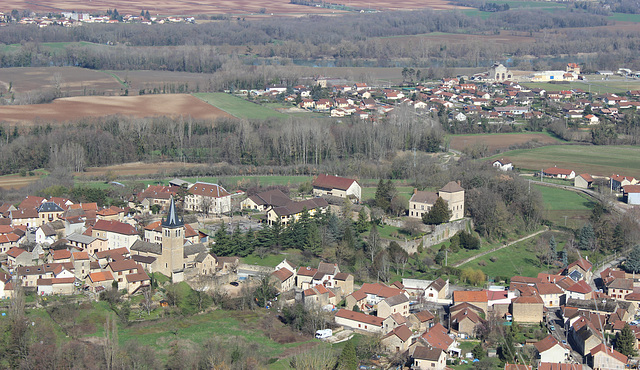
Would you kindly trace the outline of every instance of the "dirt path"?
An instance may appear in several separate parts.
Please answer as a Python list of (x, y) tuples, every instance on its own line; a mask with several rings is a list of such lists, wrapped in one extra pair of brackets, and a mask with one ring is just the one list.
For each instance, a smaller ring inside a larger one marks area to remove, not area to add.
[(476, 259), (487, 254), (500, 250), (507, 247), (535, 236), (549, 230), (546, 226), (545, 228), (529, 235), (523, 237), (514, 241), (510, 242), (499, 247), (494, 248), (488, 251), (483, 252), (474, 256), (461, 261), (453, 265), (453, 267), (458, 267)]

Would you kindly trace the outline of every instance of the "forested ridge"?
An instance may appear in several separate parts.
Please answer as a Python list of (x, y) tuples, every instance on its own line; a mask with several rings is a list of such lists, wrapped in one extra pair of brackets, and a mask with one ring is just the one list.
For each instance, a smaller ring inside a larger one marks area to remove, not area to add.
[[(502, 59), (506, 54), (515, 58), (529, 56), (541, 57), (560, 54), (595, 53), (591, 68), (604, 68), (606, 63), (612, 60), (619, 64), (636, 63), (640, 42), (640, 31), (613, 31), (595, 28), (571, 29), (577, 27), (593, 27), (606, 25), (610, 22), (603, 16), (592, 14), (579, 9), (562, 9), (543, 17), (528, 9), (512, 9), (494, 14), (491, 18), (470, 17), (459, 11), (444, 12), (424, 11), (349, 15), (342, 17), (309, 17), (256, 21), (228, 20), (195, 25), (180, 24), (151, 26), (136, 24), (103, 25), (99, 24), (73, 28), (51, 27), (40, 29), (36, 26), (13, 26), (0, 28), (0, 40), (6, 44), (20, 44), (13, 48), (5, 48), (0, 51), (0, 66), (77, 66), (94, 69), (146, 69), (213, 73), (221, 70), (226, 63), (253, 64), (256, 58), (283, 58), (276, 63), (286, 63), (293, 59), (334, 59), (337, 65), (358, 65), (362, 59), (374, 60), (378, 66), (388, 66), (398, 62), (424, 68), (437, 62), (452, 66), (472, 66)], [(483, 35), (494, 35), (507, 30), (527, 33), (535, 38), (536, 42), (487, 42), (480, 45), (477, 40), (459, 41), (451, 43), (442, 40), (383, 37), (420, 35), (436, 32)], [(39, 45), (46, 42), (81, 42), (100, 44), (95, 46), (71, 44), (56, 52)]]

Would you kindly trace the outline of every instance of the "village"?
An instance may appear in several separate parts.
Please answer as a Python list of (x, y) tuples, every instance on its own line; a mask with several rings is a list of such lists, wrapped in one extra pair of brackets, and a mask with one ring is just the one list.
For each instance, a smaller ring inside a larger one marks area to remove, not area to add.
[[(274, 268), (244, 264), (237, 256), (217, 256), (209, 249), (213, 238), (196, 223), (185, 223), (184, 213), (190, 212), (231, 221), (223, 216), (238, 207), (260, 216), (260, 222), (269, 225), (292, 225), (305, 218), (343, 210), (345, 202), (353, 206), (351, 218), (357, 219), (363, 192), (357, 180), (337, 176), (318, 175), (312, 183), (312, 197), (296, 201), (278, 189), (263, 191), (247, 197), (242, 191), (230, 192), (218, 185), (202, 182), (191, 183), (178, 179), (171, 180), (168, 185), (151, 185), (131, 198), (127, 207), (98, 207), (96, 203), (75, 204), (69, 199), (28, 196), (17, 206), (5, 203), (0, 208), (0, 251), (5, 271), (0, 278), (0, 296), (10, 299), (18, 288), (42, 297), (72, 295), (97, 300), (106, 291), (121, 291), (130, 298), (150, 290), (152, 275), (161, 274), (174, 283), (185, 282), (195, 287), (220, 286), (230, 289), (267, 279), (277, 293), (264, 302), (268, 309), (281, 309), (298, 303), (311, 312), (327, 312), (332, 319), (326, 328), (317, 331), (316, 338), (334, 343), (346, 340), (356, 333), (379, 337), (383, 349), (390, 357), (403, 358), (415, 369), (444, 369), (451, 365), (475, 362), (486, 356), (511, 358), (505, 369), (532, 369), (515, 353), (504, 355), (505, 348), (466, 348), (464, 343), (487, 333), (497, 326), (531, 327), (545, 334), (543, 338), (528, 337), (511, 350), (518, 352), (529, 348), (534, 354), (533, 362), (538, 369), (573, 369), (583, 364), (595, 369), (622, 369), (630, 363), (628, 358), (612, 347), (609, 338), (625, 330), (634, 332), (634, 348), (639, 349), (640, 327), (636, 312), (640, 298), (640, 279), (613, 266), (594, 271), (593, 263), (582, 257), (554, 273), (541, 273), (536, 277), (510, 276), (502, 286), (497, 282), (480, 289), (467, 286), (453, 286), (448, 279), (423, 280), (404, 278), (391, 284), (356, 282), (353, 275), (342, 271), (338, 264), (321, 262), (316, 266), (297, 266), (285, 259)], [(459, 182), (451, 181), (436, 192), (414, 190), (406, 217), (421, 219), (435, 207), (439, 199), (445, 200), (450, 215), (449, 224), (465, 218), (465, 191)], [(575, 186), (587, 188), (593, 180), (586, 174), (578, 175), (554, 167), (543, 171), (544, 178), (575, 178)], [(610, 187), (635, 195), (636, 180), (625, 176), (611, 176)], [(503, 159), (491, 163), (498, 170), (510, 171), (514, 165)], [(160, 210), (160, 220), (142, 219), (153, 209)], [(176, 205), (176, 198), (182, 202), (181, 212)]]
[[(625, 94), (599, 93), (588, 82), (576, 63), (567, 63), (565, 70), (534, 72), (512, 71), (497, 62), (487, 72), (466, 76), (444, 78), (435, 82), (421, 82), (420, 70), (408, 69), (403, 70), (404, 87), (399, 88), (372, 86), (362, 82), (350, 84), (345, 80), (317, 77), (308, 83), (289, 87), (285, 85), (269, 85), (262, 89), (232, 91), (237, 94), (254, 99), (281, 99), (309, 111), (324, 113), (336, 118), (352, 116), (363, 120), (376, 121), (399, 107), (409, 107), (422, 114), (446, 111), (448, 121), (484, 123), (524, 123), (534, 118), (554, 117), (564, 119), (568, 122), (586, 126), (618, 121), (624, 117), (624, 112), (640, 110), (640, 90), (629, 91)], [(557, 83), (559, 87), (577, 81), (584, 82), (585, 89), (573, 87), (558, 91), (548, 91), (543, 88), (528, 88), (527, 83)], [(638, 73), (622, 67), (615, 75), (637, 79)], [(599, 71), (591, 77), (604, 79), (614, 75), (612, 71)]]
[(21, 15), (19, 12), (6, 13), (0, 12), (0, 26), (5, 26), (12, 21), (22, 25), (36, 25), (40, 28), (53, 26), (72, 27), (81, 26), (85, 24), (106, 23), (110, 24), (127, 23), (137, 23), (149, 25), (155, 24), (190, 23), (195, 23), (195, 17), (186, 17), (170, 16), (166, 17), (158, 16), (151, 16), (148, 11), (142, 11), (140, 15), (125, 14), (121, 15), (115, 9), (109, 11), (104, 14), (91, 14), (87, 12), (74, 12), (49, 13), (46, 15), (40, 15), (33, 12)]

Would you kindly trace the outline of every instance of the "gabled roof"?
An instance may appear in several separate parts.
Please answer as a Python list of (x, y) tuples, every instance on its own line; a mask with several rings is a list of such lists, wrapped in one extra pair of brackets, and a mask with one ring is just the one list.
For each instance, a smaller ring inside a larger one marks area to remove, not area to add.
[(439, 278), (433, 281), (427, 288), (432, 288), (439, 292), (446, 287), (446, 281), (439, 277)]
[(406, 296), (405, 294), (401, 293), (388, 298), (387, 298), (383, 300), (389, 307), (391, 307), (407, 303), (409, 300)]
[(431, 346), (447, 351), (448, 347), (455, 341), (447, 335), (447, 330), (439, 322), (432, 327), (427, 330), (422, 336)]
[(572, 263), (567, 266), (567, 270), (568, 270), (575, 266), (579, 266), (581, 268), (585, 271), (589, 271), (593, 267), (592, 263), (587, 260), (583, 258), (579, 258), (578, 260)]
[(466, 319), (470, 319), (473, 323), (477, 324), (483, 321), (484, 321), (474, 310), (468, 309), (463, 309), (454, 314), (451, 318), (451, 322), (457, 322), (459, 323)]
[(67, 259), (71, 257), (71, 253), (70, 251), (65, 249), (60, 249), (62, 250), (54, 250), (52, 254), (52, 257), (54, 261), (63, 259)]
[(74, 260), (78, 261), (79, 260), (89, 260), (89, 257), (88, 252), (74, 252), (72, 255)]
[(128, 270), (138, 269), (139, 271), (142, 270), (141, 266), (134, 261), (130, 259), (126, 259), (128, 260), (123, 260), (111, 262), (107, 265), (115, 272), (116, 272)]
[(189, 188), (188, 192), (191, 194), (196, 195), (219, 198), (220, 198), (232, 195), (224, 189), (224, 188), (217, 184), (213, 184), (204, 182), (198, 182)]
[(289, 216), (301, 213), (306, 207), (307, 211), (318, 208), (328, 207), (328, 203), (325, 199), (318, 197), (310, 199), (296, 202), (292, 201), (285, 206), (271, 208), (279, 216)]
[(412, 331), (405, 325), (400, 325), (395, 328), (383, 337), (383, 339), (386, 338), (396, 335), (402, 342), (407, 342), (410, 338), (412, 334)]
[(568, 169), (564, 169), (556, 167), (552, 167), (548, 168), (543, 171), (545, 174), (554, 175), (569, 175), (574, 172), (573, 171)]
[(593, 179), (591, 175), (586, 173), (582, 174), (581, 174), (577, 177), (580, 177), (584, 179), (585, 181), (589, 182), (593, 182)]
[(38, 218), (38, 213), (36, 209), (34, 208), (28, 208), (22, 209), (14, 210), (10, 211), (10, 218), (13, 219), (21, 219)]
[(435, 204), (436, 201), (438, 197), (437, 193), (428, 191), (418, 191), (416, 190), (412, 196), (410, 200), (410, 202), (422, 203), (427, 204)]
[(89, 273), (89, 279), (93, 282), (98, 282), (112, 280), (114, 279), (112, 273), (109, 271), (103, 271), (99, 272)]
[(41, 204), (41, 203), (46, 201), (46, 198), (35, 196), (30, 195), (25, 197), (19, 205), (18, 208), (21, 209), (29, 208), (30, 209), (34, 209)]
[(275, 207), (282, 206), (286, 205), (292, 201), (289, 196), (285, 194), (279, 189), (274, 189), (267, 191), (258, 193), (249, 197), (252, 201), (258, 205), (270, 205)]
[(12, 247), (6, 252), (7, 256), (9, 256), (15, 258), (16, 258), (22, 254), (23, 253), (28, 253), (25, 250), (17, 247)]
[(414, 359), (433, 361), (437, 361), (440, 359), (443, 349), (433, 347), (421, 346), (416, 346), (413, 356)]
[(577, 293), (586, 294), (592, 292), (592, 288), (583, 280), (580, 280), (580, 281), (571, 286), (568, 290), (569, 291)]
[(375, 316), (369, 315), (359, 312), (344, 309), (340, 309), (334, 316), (347, 319), (368, 324), (381, 327), (383, 323), (383, 319)]
[(350, 294), (356, 301), (359, 301), (364, 299), (367, 297), (366, 293), (361, 290), (357, 290)]
[(541, 362), (538, 368), (538, 370), (582, 370), (584, 365), (580, 364), (575, 364), (555, 363)]
[(626, 193), (640, 193), (640, 185), (627, 185), (623, 187), (623, 192)]
[(374, 284), (370, 283), (366, 283), (362, 285), (361, 289), (364, 293), (374, 295), (379, 297), (386, 298), (394, 296), (402, 292), (400, 289), (389, 287), (384, 284), (380, 283), (376, 283)]
[(593, 356), (599, 352), (603, 352), (621, 362), (625, 365), (628, 361), (628, 357), (624, 355), (617, 351), (612, 348), (610, 348), (606, 347), (603, 343), (600, 343), (599, 345), (593, 348), (589, 353)]
[(120, 248), (102, 251), (96, 253), (96, 257), (99, 259), (106, 258), (112, 258), (115, 256), (121, 256), (128, 255), (129, 251), (126, 247), (122, 247)]
[(150, 280), (149, 276), (141, 269), (139, 269), (137, 273), (130, 274), (126, 275), (126, 278), (128, 282), (136, 282)]
[(323, 174), (320, 174), (313, 180), (312, 185), (314, 187), (326, 189), (334, 189), (347, 190), (355, 181), (357, 184), (357, 181), (353, 179)]
[(305, 276), (312, 277), (317, 273), (317, 269), (310, 267), (300, 267), (297, 273), (298, 276)]
[(481, 291), (453, 291), (453, 300), (455, 303), (466, 302), (487, 302), (488, 300), (487, 292), (483, 290)]
[(557, 339), (555, 339), (551, 334), (546, 337), (538, 342), (534, 343), (535, 348), (537, 349), (539, 353), (542, 353), (552, 348), (557, 345), (559, 345), (563, 348), (569, 350), (566, 346), (562, 345)]
[(272, 273), (272, 275), (279, 279), (282, 283), (283, 282), (290, 278), (293, 274), (291, 271), (285, 268), (282, 268)]
[(131, 225), (117, 221), (98, 220), (93, 227), (93, 230), (105, 231), (119, 234), (128, 235), (137, 235), (136, 229)]
[(535, 286), (539, 294), (543, 295), (550, 294), (560, 294), (564, 293), (564, 291), (554, 283), (539, 283)]
[(349, 278), (350, 274), (342, 272), (339, 273), (338, 273), (334, 276), (334, 280), (345, 281)]
[(434, 319), (435, 317), (431, 312), (427, 310), (423, 310), (414, 314), (415, 317), (422, 323), (427, 322)]
[(633, 291), (634, 287), (633, 281), (632, 279), (620, 278), (616, 278), (613, 280), (608, 284), (607, 283), (607, 288), (612, 289), (620, 289), (629, 290)]

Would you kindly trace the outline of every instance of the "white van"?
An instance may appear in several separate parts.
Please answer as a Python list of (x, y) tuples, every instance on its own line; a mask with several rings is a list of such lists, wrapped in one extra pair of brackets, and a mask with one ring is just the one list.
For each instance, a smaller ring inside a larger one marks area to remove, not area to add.
[(322, 329), (324, 330), (320, 330), (316, 331), (315, 338), (320, 339), (328, 338), (332, 336), (332, 329)]

